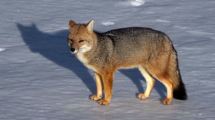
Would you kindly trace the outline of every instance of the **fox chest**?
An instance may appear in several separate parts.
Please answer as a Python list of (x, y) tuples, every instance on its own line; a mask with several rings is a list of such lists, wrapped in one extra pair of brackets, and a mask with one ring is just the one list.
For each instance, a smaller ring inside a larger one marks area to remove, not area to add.
[(79, 60), (80, 61), (88, 68), (96, 72), (97, 71), (95, 66), (94, 66), (90, 64), (89, 65), (89, 61), (83, 54), (79, 53), (78, 52), (77, 57)]

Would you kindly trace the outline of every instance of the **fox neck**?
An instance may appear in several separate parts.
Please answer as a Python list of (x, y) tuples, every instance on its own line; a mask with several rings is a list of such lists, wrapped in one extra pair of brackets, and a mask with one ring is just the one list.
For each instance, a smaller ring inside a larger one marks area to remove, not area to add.
[(95, 32), (92, 33), (93, 39), (93, 41), (91, 50), (90, 50), (86, 52), (78, 52), (76, 55), (76, 56), (84, 65), (88, 65), (91, 59), (93, 59), (93, 55), (97, 49), (96, 50), (97, 46), (98, 40), (97, 36)]
[[(94, 36), (92, 49), (90, 51), (83, 53), (78, 53), (77, 56), (80, 61), (87, 67), (95, 72), (98, 72), (105, 68), (104, 67), (104, 63), (105, 65), (109, 64), (111, 65), (109, 60), (111, 55), (112, 55), (113, 49), (112, 43), (107, 36), (102, 33), (96, 32), (94, 32)], [(112, 66), (107, 67), (109, 68)]]

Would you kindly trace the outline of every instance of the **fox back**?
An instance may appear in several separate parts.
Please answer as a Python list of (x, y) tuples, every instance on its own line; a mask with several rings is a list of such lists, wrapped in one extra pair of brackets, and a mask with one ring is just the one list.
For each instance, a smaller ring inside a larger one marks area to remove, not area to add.
[(74, 26), (69, 35), (69, 44), (76, 54), (77, 51), (76, 57), (81, 58), (82, 62), (95, 66), (104, 68), (105, 66), (112, 67), (117, 67), (128, 68), (137, 67), (141, 63), (147, 63), (149, 60), (154, 59), (160, 54), (164, 54), (172, 49), (172, 45), (171, 42), (165, 34), (159, 31), (148, 28), (138, 27), (134, 27), (117, 29), (101, 33), (94, 31), (90, 31), (85, 27), (88, 25), (81, 25), (77, 26)]
[(111, 55), (114, 60), (112, 64), (116, 65), (120, 67), (129, 67), (127, 68), (134, 67), (138, 67), (138, 65), (143, 64), (147, 64), (150, 60), (157, 59), (156, 57), (160, 55), (161, 54), (165, 54), (165, 52), (170, 52), (172, 45), (171, 47), (171, 42), (165, 34), (161, 32), (149, 28), (139, 27), (131, 27), (127, 28), (124, 28), (112, 30), (102, 34), (100, 35), (105, 36), (106, 40), (106, 41), (110, 41), (109, 43), (112, 48)]

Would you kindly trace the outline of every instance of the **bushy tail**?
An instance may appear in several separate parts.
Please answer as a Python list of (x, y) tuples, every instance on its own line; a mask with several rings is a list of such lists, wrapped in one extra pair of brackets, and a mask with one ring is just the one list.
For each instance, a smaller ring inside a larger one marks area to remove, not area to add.
[(179, 67), (178, 63), (177, 54), (177, 53), (174, 49), (173, 55), (172, 53), (170, 59), (169, 70), (171, 75), (171, 79), (173, 84), (173, 97), (176, 99), (182, 100), (186, 100), (187, 99), (187, 95), (186, 91), (185, 86), (182, 80)]
[(184, 83), (182, 81), (180, 76), (180, 78), (179, 85), (175, 88), (173, 90), (173, 97), (176, 99), (182, 100), (186, 100), (187, 99), (187, 95)]

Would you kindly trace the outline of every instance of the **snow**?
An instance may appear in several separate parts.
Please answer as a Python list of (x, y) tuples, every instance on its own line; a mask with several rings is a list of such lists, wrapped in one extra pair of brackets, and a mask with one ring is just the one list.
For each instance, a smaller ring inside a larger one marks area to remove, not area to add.
[(131, 6), (135, 7), (142, 6), (145, 2), (145, 0), (124, 0), (122, 1), (121, 1), (117, 4), (124, 6)]
[(146, 2), (143, 0), (130, 0), (130, 4), (134, 6), (140, 6), (144, 4)]
[(2, 52), (6, 50), (5, 48), (0, 48), (0, 52)]
[(155, 21), (163, 23), (170, 23), (170, 21), (161, 19), (156, 19)]
[[(150, 120), (199, 120), (203, 119), (208, 120), (215, 120), (215, 114), (214, 102), (215, 94), (215, 76), (214, 72), (215, 68), (215, 25), (214, 21), (215, 1), (211, 0), (146, 0), (108, 0), (104, 1), (98, 0), (34, 0), (0, 0), (0, 7), (1, 15), (0, 24), (0, 86), (0, 120), (80, 120), (99, 119), (116, 120), (120, 119), (125, 120), (137, 120), (141, 119)], [(135, 98), (135, 94), (145, 89), (145, 81), (137, 70), (121, 70), (116, 73), (114, 84), (113, 97), (110, 106), (101, 106), (89, 100), (88, 96), (95, 92), (95, 84), (92, 76), (92, 72), (84, 67), (74, 56), (70, 54), (67, 45), (66, 40), (68, 21), (71, 19), (82, 23), (94, 19), (95, 21), (95, 29), (99, 31), (104, 31), (116, 28), (132, 26), (145, 26), (160, 30), (168, 34), (172, 40), (178, 52), (181, 71), (183, 80), (186, 85), (189, 98), (187, 101), (174, 100), (172, 105), (166, 106), (160, 104), (159, 99), (165, 96), (163, 85), (157, 83), (150, 98), (145, 101), (140, 101)], [(131, 2), (139, 2), (142, 4), (135, 5)]]
[(105, 21), (101, 23), (102, 25), (106, 26), (110, 26), (116, 24), (114, 22), (110, 21)]

